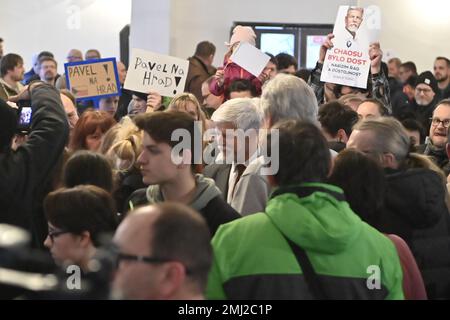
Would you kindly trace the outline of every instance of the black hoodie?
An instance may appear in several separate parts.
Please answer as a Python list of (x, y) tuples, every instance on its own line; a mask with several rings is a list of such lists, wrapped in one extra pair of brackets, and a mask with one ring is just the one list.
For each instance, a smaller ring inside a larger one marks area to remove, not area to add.
[(419, 168), (402, 171), (387, 170), (387, 185), (385, 203), (385, 211), (379, 216), (379, 220), (376, 226), (382, 232), (395, 234), (403, 238), (411, 248), (423, 277), (429, 299), (450, 299), (450, 215), (445, 201), (447, 190), (440, 176), (432, 170)]

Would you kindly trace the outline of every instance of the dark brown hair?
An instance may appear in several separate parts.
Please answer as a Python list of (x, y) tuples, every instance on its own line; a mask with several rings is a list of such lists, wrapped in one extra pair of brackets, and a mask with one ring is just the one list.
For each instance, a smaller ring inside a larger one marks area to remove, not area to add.
[(53, 225), (58, 228), (76, 234), (80, 234), (88, 230), (94, 246), (97, 247), (100, 245), (100, 236), (105, 233), (113, 233), (117, 226), (117, 214), (114, 201), (109, 193), (98, 187), (90, 185), (82, 185), (72, 188), (62, 188), (50, 193), (44, 200), (44, 209), (47, 220)]

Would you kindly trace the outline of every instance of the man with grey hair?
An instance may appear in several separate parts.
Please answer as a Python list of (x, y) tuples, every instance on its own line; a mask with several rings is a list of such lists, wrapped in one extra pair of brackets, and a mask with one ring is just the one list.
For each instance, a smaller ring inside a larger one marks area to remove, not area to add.
[[(318, 104), (313, 90), (301, 79), (291, 75), (283, 74), (279, 74), (273, 79), (267, 83), (263, 90), (259, 106), (262, 113), (263, 120), (261, 124), (261, 129), (269, 129), (274, 126), (277, 122), (290, 119), (307, 121), (319, 125), (318, 118)], [(253, 188), (250, 192), (245, 191), (243, 202), (251, 204), (250, 211), (257, 212), (252, 210), (257, 209), (263, 211), (271, 191), (268, 180), (266, 175), (262, 175), (262, 171), (266, 161), (263, 156), (257, 157), (245, 171), (252, 173), (251, 180), (260, 180), (258, 186), (262, 187), (257, 191)], [(224, 103), (216, 112), (225, 106)], [(247, 213), (241, 212), (237, 209), (242, 215)]]
[(263, 90), (261, 98), (261, 106), (264, 113), (264, 118), (263, 127), (267, 129), (271, 128), (275, 123), (282, 120), (295, 119), (306, 121), (318, 124), (318, 104), (313, 90), (301, 79), (292, 75), (278, 74), (274, 79), (267, 83)]
[(229, 100), (216, 110), (212, 117), (218, 131), (217, 138), (218, 147), (221, 153), (216, 163), (205, 166), (204, 175), (215, 180), (216, 184), (222, 192), (223, 196), (232, 207), (242, 215), (248, 215), (263, 210), (270, 188), (267, 179), (263, 176), (259, 174), (260, 165), (258, 155), (258, 133), (262, 119), (262, 115), (257, 108), (253, 99), (245, 98), (238, 98)]
[(356, 33), (360, 26), (363, 20), (364, 9), (359, 7), (353, 7), (349, 6), (347, 13), (345, 17), (345, 28), (352, 36), (354, 40), (356, 37)]

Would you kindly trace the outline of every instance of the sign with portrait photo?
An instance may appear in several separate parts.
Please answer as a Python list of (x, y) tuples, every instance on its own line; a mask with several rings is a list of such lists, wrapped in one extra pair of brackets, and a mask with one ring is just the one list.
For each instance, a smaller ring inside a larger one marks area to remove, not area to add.
[[(369, 48), (370, 44), (375, 41), (379, 28), (379, 21), (373, 24), (374, 14), (374, 7), (366, 8), (346, 6), (340, 6), (338, 12), (333, 31), (334, 36), (333, 43), (333, 47), (327, 51), (321, 77), (321, 81), (366, 89), (370, 66)], [(376, 17), (379, 20), (379, 10)]]

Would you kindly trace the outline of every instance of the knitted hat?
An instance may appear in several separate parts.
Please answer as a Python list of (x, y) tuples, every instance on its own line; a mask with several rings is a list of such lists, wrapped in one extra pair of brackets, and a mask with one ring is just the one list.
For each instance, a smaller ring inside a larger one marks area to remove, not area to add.
[(437, 81), (434, 76), (430, 71), (425, 71), (419, 75), (416, 82), (416, 86), (420, 84), (425, 84), (429, 86), (436, 94), (439, 93), (439, 90)]
[(7, 103), (0, 99), (0, 152), (3, 152), (9, 149), (11, 142), (13, 137), (16, 132), (18, 122), (17, 113), (14, 108), (10, 107)]
[(254, 46), (256, 45), (256, 35), (252, 28), (251, 27), (238, 25), (234, 29), (229, 43), (224, 43), (228, 46), (231, 46), (238, 42), (246, 42)]

